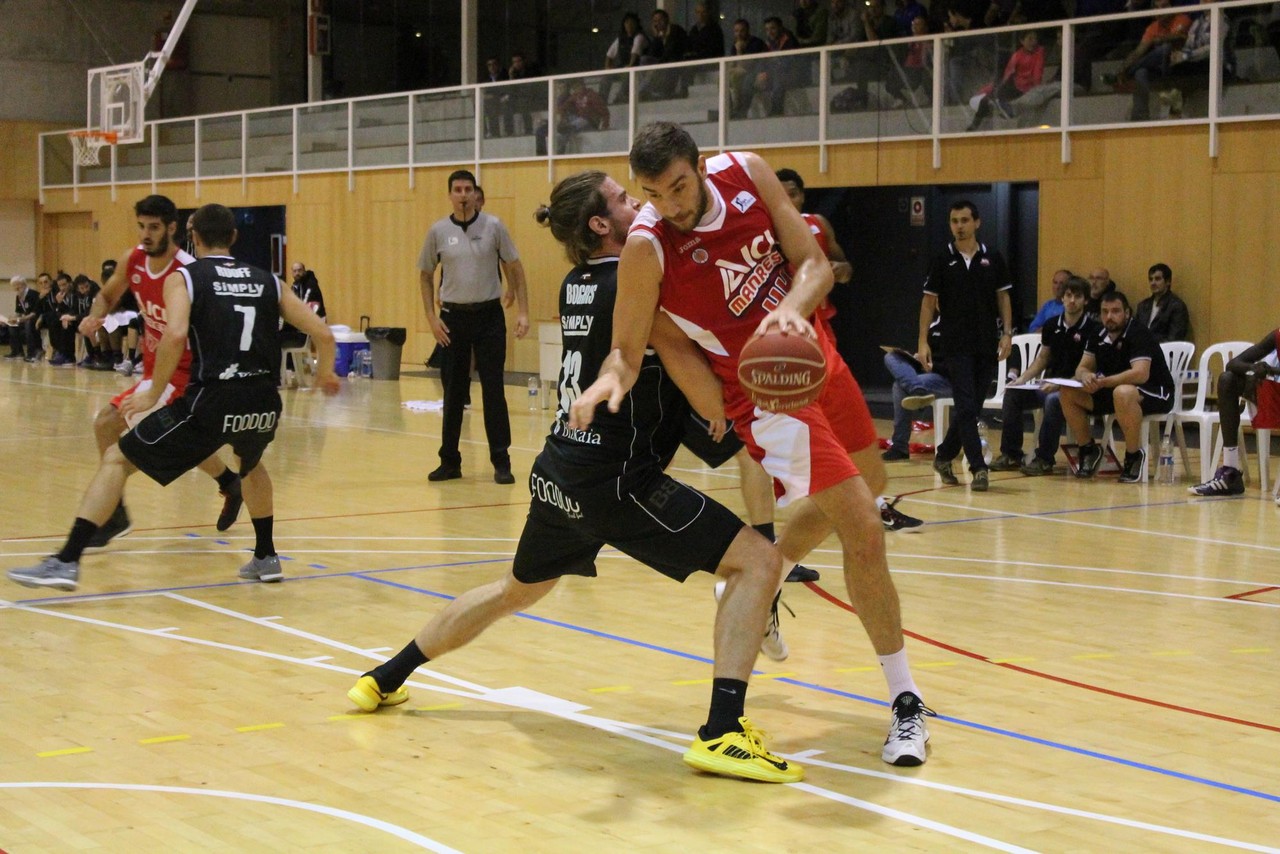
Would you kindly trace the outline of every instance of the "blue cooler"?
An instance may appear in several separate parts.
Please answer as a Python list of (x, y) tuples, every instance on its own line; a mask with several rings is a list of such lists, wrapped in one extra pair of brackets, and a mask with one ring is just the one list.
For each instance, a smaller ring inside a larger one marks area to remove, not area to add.
[(370, 346), (366, 336), (361, 332), (340, 332), (334, 331), (334, 336), (336, 344), (335, 373), (340, 377), (346, 377), (350, 372), (354, 353), (360, 350), (369, 350)]

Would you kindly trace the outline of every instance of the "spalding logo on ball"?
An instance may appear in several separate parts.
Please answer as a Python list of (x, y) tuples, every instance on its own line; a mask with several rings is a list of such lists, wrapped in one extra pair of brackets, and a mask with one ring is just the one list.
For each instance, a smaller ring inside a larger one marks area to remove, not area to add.
[(751, 339), (742, 349), (738, 366), (739, 383), (752, 402), (761, 409), (772, 412), (790, 412), (808, 405), (818, 398), (826, 378), (826, 360), (818, 342), (803, 335), (772, 332)]

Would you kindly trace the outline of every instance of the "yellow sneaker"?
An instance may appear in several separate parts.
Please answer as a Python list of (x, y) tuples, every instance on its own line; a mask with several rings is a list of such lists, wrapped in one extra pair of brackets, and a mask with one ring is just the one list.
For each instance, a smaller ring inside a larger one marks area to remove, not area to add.
[(742, 732), (730, 732), (708, 740), (697, 737), (682, 759), (685, 763), (699, 770), (763, 782), (780, 783), (799, 782), (803, 777), (803, 767), (778, 757), (767, 750), (764, 745), (765, 733), (755, 728), (745, 716), (738, 720), (743, 727)]
[(381, 706), (399, 705), (407, 701), (409, 697), (408, 691), (402, 686), (389, 693), (382, 693), (378, 684), (374, 677), (366, 674), (360, 677), (355, 684), (347, 693), (348, 698), (363, 711), (372, 712)]

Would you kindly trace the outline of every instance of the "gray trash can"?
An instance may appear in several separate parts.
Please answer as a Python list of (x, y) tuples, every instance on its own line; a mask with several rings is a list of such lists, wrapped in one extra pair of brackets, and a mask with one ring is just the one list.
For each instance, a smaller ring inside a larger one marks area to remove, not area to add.
[(364, 332), (370, 343), (372, 362), (372, 379), (399, 380), (400, 370), (402, 349), (407, 337), (406, 329), (397, 327), (369, 327)]

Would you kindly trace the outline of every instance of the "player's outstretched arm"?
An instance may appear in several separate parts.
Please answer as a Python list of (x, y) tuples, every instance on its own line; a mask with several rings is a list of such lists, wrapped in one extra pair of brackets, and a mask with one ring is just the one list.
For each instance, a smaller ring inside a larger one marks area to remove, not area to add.
[(570, 408), (569, 425), (575, 429), (585, 429), (593, 420), (596, 406), (606, 402), (611, 412), (617, 412), (623, 398), (635, 383), (649, 338), (661, 288), (662, 270), (655, 248), (647, 237), (633, 233), (627, 240), (620, 258), (612, 330), (612, 351), (603, 363), (597, 379), (579, 395)]
[(120, 410), (126, 421), (153, 408), (170, 382), (187, 347), (187, 342), (191, 305), (184, 274), (179, 271), (167, 276), (164, 283), (164, 302), (167, 321), (165, 330), (157, 346), (151, 386), (145, 390), (140, 390), (129, 396), (121, 405)]
[(334, 395), (340, 388), (340, 383), (334, 372), (336, 348), (335, 339), (327, 324), (304, 303), (289, 289), (282, 289), (280, 301), (280, 312), (286, 321), (310, 337), (317, 349), (317, 363), (316, 384), (325, 394)]
[(696, 412), (710, 424), (710, 434), (719, 442), (727, 429), (727, 418), (724, 407), (722, 386), (710, 367), (700, 348), (665, 314), (659, 310), (655, 318), (649, 341), (660, 357), (666, 370)]
[(118, 261), (112, 274), (102, 286), (92, 301), (89, 314), (78, 324), (78, 332), (90, 338), (102, 325), (102, 321), (121, 298), (128, 287), (128, 253)]

